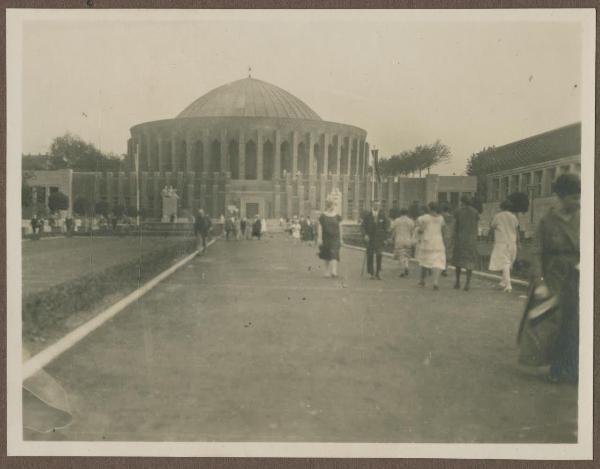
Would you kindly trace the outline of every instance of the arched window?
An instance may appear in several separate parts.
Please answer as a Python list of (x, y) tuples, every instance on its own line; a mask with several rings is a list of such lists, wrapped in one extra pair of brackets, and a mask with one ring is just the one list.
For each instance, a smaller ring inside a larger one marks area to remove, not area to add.
[(263, 145), (263, 176), (262, 174), (264, 180), (269, 180), (273, 179), (274, 153), (274, 147), (270, 140), (267, 140)]
[(257, 148), (255, 143), (251, 140), (246, 143), (245, 150), (245, 179), (252, 180), (257, 179)]
[(321, 149), (323, 148), (319, 145), (314, 143), (313, 149), (315, 162), (314, 165), (314, 169), (316, 169), (316, 174), (322, 174), (323, 170), (323, 155)]
[(364, 142), (359, 142), (359, 175), (364, 175)]
[(158, 157), (159, 149), (159, 145), (157, 141), (154, 139), (151, 143), (151, 169), (154, 171), (160, 171)]
[(281, 162), (281, 166), (282, 176), (284, 172), (287, 174), (291, 174), (292, 168), (292, 164), (290, 150), (290, 146), (288, 141), (282, 142), (280, 148)]
[(341, 174), (347, 174), (348, 172), (349, 156), (349, 150), (346, 139), (342, 138), (341, 141), (342, 145), (341, 150), (341, 155), (340, 170)]
[(221, 172), (221, 146), (219, 140), (214, 140), (211, 145), (211, 155), (210, 172)]
[(306, 147), (304, 142), (300, 142), (298, 146), (297, 165), (297, 170), (303, 175), (307, 175), (307, 154)]
[(194, 144), (194, 156), (193, 167), (196, 172), (200, 174), (203, 170), (204, 154), (204, 149), (202, 141), (196, 141)]
[(335, 174), (336, 168), (336, 157), (337, 159), (336, 153), (337, 155), (336, 147), (332, 144), (330, 144), (328, 148), (328, 172)]
[(239, 148), (238, 142), (232, 139), (229, 143), (228, 148), (230, 171), (232, 179), (239, 179), (239, 156), (238, 152)]
[(172, 147), (170, 139), (165, 141), (163, 141), (163, 166), (165, 171), (171, 171), (173, 170), (172, 165), (172, 161), (171, 157), (172, 153)]
[(184, 140), (180, 140), (180, 142), (178, 146), (177, 144), (178, 152), (178, 170), (181, 171), (188, 170), (186, 163), (187, 163), (186, 159), (187, 151), (187, 142)]

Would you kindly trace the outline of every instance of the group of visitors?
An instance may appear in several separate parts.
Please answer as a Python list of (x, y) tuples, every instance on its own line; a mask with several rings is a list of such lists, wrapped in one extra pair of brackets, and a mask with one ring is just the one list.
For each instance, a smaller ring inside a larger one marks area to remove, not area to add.
[(226, 219), (223, 215), (223, 222), (226, 240), (250, 240), (255, 238), (260, 240), (261, 238), (267, 230), (266, 220), (257, 215), (252, 219), (248, 219), (244, 217), (239, 217), (234, 214), (229, 215)]
[(295, 216), (293, 218), (287, 219), (284, 223), (282, 219), (281, 225), (285, 225), (285, 230), (292, 238), (295, 244), (301, 241), (309, 244), (313, 244), (316, 238), (317, 226), (312, 220), (310, 216), (305, 217), (303, 216), (299, 217)]

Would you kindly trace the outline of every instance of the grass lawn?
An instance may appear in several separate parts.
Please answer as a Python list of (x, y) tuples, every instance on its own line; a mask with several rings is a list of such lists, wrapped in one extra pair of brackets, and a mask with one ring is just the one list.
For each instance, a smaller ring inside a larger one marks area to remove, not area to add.
[(132, 260), (139, 257), (144, 253), (184, 241), (184, 236), (163, 237), (159, 236), (131, 237), (100, 237), (49, 238), (37, 241), (23, 241), (22, 246), (22, 264), (23, 296), (43, 290), (55, 285)]

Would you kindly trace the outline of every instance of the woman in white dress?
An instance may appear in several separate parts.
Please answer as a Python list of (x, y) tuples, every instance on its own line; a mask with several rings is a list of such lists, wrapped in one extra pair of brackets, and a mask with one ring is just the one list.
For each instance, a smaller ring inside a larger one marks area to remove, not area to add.
[(413, 233), (415, 224), (413, 220), (408, 217), (408, 211), (405, 209), (401, 209), (391, 225), (392, 236), (394, 243), (394, 256), (400, 263), (401, 270), (400, 277), (404, 277), (408, 275), (409, 271), (409, 261), (413, 244)]
[(433, 279), (433, 290), (439, 290), (439, 277), (441, 272), (446, 266), (446, 260), (445, 247), (443, 237), (443, 233), (445, 222), (443, 217), (440, 213), (438, 204), (434, 202), (429, 204), (429, 213), (421, 216), (417, 219), (417, 229), (420, 234), (419, 254), (418, 259), (421, 269), (421, 278), (419, 284), (421, 286), (425, 286), (425, 279), (427, 275), (427, 271), (431, 268)]
[(295, 245), (299, 242), (300, 238), (300, 234), (301, 226), (297, 218), (294, 218), (292, 222), (291, 229), (292, 237)]
[(495, 215), (491, 223), (491, 227), (494, 232), (494, 246), (490, 258), (489, 271), (502, 271), (502, 278), (500, 285), (506, 293), (512, 290), (510, 271), (517, 255), (517, 236), (519, 223), (517, 217), (511, 210), (511, 205), (509, 201), (505, 201), (500, 204), (501, 211)]

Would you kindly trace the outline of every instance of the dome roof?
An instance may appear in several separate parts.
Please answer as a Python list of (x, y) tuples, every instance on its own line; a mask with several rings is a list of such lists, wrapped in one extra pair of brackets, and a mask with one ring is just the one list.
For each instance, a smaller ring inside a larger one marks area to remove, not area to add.
[(292, 118), (315, 120), (322, 120), (312, 109), (299, 99), (281, 88), (263, 81), (248, 77), (216, 88), (194, 101), (179, 114), (176, 118), (209, 117), (228, 117), (232, 116), (245, 117), (259, 117)]

